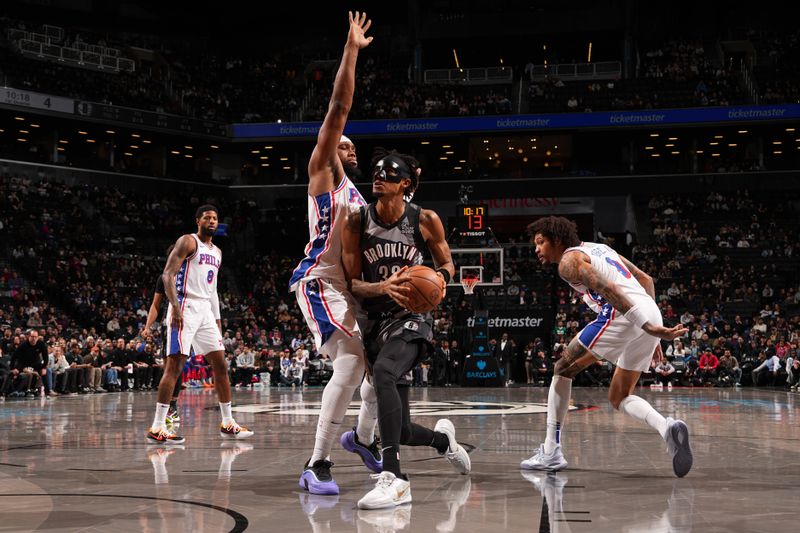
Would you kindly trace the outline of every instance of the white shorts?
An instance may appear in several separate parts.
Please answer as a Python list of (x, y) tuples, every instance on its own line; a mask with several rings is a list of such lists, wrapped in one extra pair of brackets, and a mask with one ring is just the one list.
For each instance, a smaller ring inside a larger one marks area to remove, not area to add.
[(183, 303), (183, 325), (179, 330), (171, 327), (172, 305), (169, 306), (167, 314), (167, 355), (181, 354), (188, 357), (193, 347), (195, 353), (205, 355), (217, 351), (224, 351), (223, 341), (213, 313), (210, 301), (201, 299), (186, 299)]
[(348, 337), (356, 337), (361, 338), (361, 332), (356, 319), (357, 304), (348, 291), (346, 285), (343, 281), (333, 281), (325, 279), (303, 279), (295, 285), (295, 294), (310, 331), (314, 334), (317, 349), (321, 351), (323, 346), (330, 338), (333, 333), (338, 330)]
[[(659, 344), (660, 339), (647, 333), (642, 329), (635, 326), (609, 304), (604, 304), (596, 320), (585, 327), (578, 335), (578, 341), (597, 358), (606, 360), (626, 370), (644, 372), (649, 368), (655, 348)], [(646, 303), (641, 300), (638, 304), (651, 323), (659, 326), (663, 325), (661, 314), (655, 302), (648, 299)]]

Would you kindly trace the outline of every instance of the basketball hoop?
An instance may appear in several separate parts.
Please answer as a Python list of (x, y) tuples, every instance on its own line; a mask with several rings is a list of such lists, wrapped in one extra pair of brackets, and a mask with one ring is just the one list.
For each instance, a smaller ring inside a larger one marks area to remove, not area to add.
[(480, 281), (478, 277), (467, 277), (460, 280), (462, 286), (466, 295), (472, 295), (475, 287)]

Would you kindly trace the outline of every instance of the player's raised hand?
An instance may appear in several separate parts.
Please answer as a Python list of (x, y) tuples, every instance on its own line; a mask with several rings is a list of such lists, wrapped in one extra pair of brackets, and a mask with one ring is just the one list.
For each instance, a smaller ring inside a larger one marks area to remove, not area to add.
[(352, 44), (356, 46), (360, 49), (364, 48), (372, 42), (373, 37), (366, 37), (365, 34), (371, 25), (371, 20), (368, 20), (365, 12), (363, 13), (356, 11), (354, 16), (352, 11), (348, 11), (350, 27), (348, 35), (347, 44)]

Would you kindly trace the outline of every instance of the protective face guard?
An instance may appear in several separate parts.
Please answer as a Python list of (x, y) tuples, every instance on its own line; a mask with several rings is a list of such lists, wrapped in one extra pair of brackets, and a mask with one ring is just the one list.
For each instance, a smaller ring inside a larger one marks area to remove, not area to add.
[[(372, 172), (372, 177), (373, 181), (378, 180), (387, 181), (393, 183), (399, 183), (404, 179), (411, 179), (411, 171), (403, 160), (394, 156), (389, 155), (377, 162)], [(391, 175), (386, 172), (390, 168), (395, 170), (395, 175)]]

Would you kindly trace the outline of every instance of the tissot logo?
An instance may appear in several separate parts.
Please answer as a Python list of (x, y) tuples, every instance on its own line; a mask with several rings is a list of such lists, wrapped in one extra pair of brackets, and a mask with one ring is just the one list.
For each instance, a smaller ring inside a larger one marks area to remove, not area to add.
[[(416, 416), (477, 416), (502, 414), (507, 415), (546, 414), (547, 408), (546, 403), (514, 402), (455, 401), (454, 401), (410, 401), (411, 415)], [(292, 402), (284, 404), (252, 404), (238, 405), (231, 408), (235, 412), (275, 414), (302, 416), (319, 416), (320, 402)], [(360, 402), (352, 402), (349, 407), (346, 414), (350, 416), (359, 416)], [(570, 406), (570, 410), (584, 409), (588, 406)]]
[[(543, 318), (526, 316), (524, 317), (516, 317), (512, 318), (502, 317), (492, 317), (488, 319), (488, 328), (532, 328), (539, 327), (545, 319)], [(467, 318), (467, 327), (472, 327), (475, 325), (475, 321), (474, 317)]]

